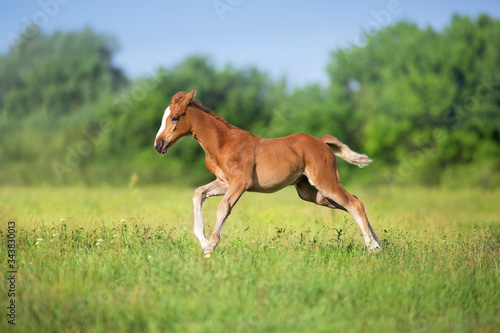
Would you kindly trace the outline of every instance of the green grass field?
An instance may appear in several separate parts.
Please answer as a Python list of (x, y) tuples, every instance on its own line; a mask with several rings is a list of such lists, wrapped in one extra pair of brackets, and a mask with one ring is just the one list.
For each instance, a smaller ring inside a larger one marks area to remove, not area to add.
[[(500, 191), (484, 192), (479, 190), (457, 191), (418, 188), (402, 189), (363, 188), (351, 191), (364, 202), (371, 222), (384, 246), (383, 253), (370, 254), (364, 249), (361, 232), (352, 218), (342, 211), (334, 211), (301, 201), (292, 188), (270, 195), (246, 193), (236, 206), (224, 229), (222, 241), (211, 259), (202, 258), (202, 250), (193, 234), (192, 189), (164, 187), (151, 188), (0, 188), (0, 230), (2, 239), (0, 276), (2, 281), (0, 332), (297, 332), (495, 332), (500, 328), (499, 244), (500, 240)], [(11, 219), (16, 222), (16, 327), (7, 324), (8, 288), (7, 243), (8, 223)], [(206, 227), (211, 231), (219, 198), (209, 198), (205, 204), (204, 215)]]

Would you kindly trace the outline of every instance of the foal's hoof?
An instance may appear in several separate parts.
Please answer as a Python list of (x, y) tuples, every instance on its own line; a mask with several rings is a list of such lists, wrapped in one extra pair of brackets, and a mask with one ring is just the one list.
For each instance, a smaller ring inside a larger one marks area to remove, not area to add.
[(204, 255), (205, 258), (210, 258), (213, 253), (214, 252), (205, 252)]

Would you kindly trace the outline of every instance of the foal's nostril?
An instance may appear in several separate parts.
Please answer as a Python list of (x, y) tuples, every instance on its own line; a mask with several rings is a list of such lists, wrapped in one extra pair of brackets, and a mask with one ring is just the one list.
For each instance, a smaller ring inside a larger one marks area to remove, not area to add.
[(156, 151), (160, 152), (162, 148), (163, 144), (163, 143), (160, 139), (158, 142), (157, 140), (155, 147)]

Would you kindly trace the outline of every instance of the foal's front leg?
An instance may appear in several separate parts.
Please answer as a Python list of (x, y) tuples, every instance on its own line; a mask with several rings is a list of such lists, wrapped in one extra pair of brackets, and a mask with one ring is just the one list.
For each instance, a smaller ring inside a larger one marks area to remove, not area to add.
[(193, 197), (194, 213), (194, 232), (196, 236), (199, 240), (201, 247), (204, 249), (209, 243), (205, 236), (204, 223), (203, 225), (202, 208), (203, 203), (209, 196), (215, 196), (224, 195), (228, 189), (228, 185), (227, 185), (218, 179), (208, 184), (197, 188), (195, 192)]
[(228, 189), (225, 195), (219, 204), (217, 214), (217, 221), (212, 234), (209, 241), (208, 245), (204, 249), (204, 256), (208, 258), (214, 251), (217, 244), (220, 240), (222, 229), (226, 220), (230, 213), (232, 209), (241, 196), (248, 187), (245, 183), (239, 183), (236, 185), (231, 185)]

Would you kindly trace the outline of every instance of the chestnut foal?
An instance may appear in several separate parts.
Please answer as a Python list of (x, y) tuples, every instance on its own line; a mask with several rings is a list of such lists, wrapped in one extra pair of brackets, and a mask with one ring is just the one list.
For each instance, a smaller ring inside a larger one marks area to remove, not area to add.
[[(195, 89), (187, 94), (180, 92), (174, 95), (163, 116), (161, 125), (154, 142), (155, 150), (164, 155), (176, 141), (185, 136), (194, 136), (206, 153), (206, 167), (218, 178), (212, 182), (197, 189), (193, 197), (194, 209), (194, 232), (203, 248), (205, 257), (210, 257), (220, 239), (223, 226), (233, 207), (245, 191), (271, 193), (290, 185), (295, 185), (298, 195), (304, 200), (335, 209), (341, 209), (351, 214), (361, 228), (366, 245), (371, 250), (380, 249), (380, 243), (366, 216), (363, 203), (340, 185), (335, 154), (350, 163), (363, 167), (373, 161), (365, 155), (354, 152), (336, 138), (328, 134), (320, 139), (301, 133), (279, 138), (265, 139), (231, 125), (223, 119), (193, 99), (195, 93)], [(218, 206), (216, 225), (208, 241), (205, 236), (202, 214), (202, 204), (208, 197), (225, 195)]]

